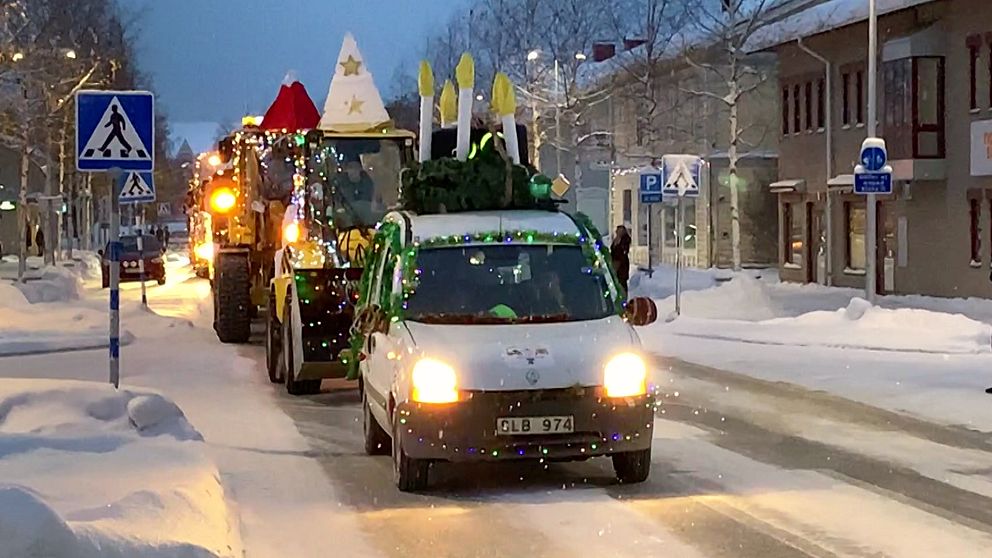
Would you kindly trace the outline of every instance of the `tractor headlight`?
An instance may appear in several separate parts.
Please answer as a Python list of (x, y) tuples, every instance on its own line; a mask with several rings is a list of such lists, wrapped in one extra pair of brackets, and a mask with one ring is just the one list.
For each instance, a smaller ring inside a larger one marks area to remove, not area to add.
[(608, 397), (630, 397), (644, 395), (647, 391), (647, 368), (643, 359), (637, 354), (626, 352), (612, 357), (607, 363), (604, 370), (604, 386)]
[(232, 210), (236, 204), (237, 198), (233, 190), (225, 187), (215, 189), (211, 194), (209, 202), (212, 211), (222, 214), (226, 214)]
[(441, 361), (430, 358), (421, 358), (414, 366), (412, 372), (412, 399), (417, 402), (426, 403), (450, 403), (458, 401), (457, 382), (457, 376), (455, 370), (449, 365)]
[(299, 223), (294, 221), (286, 225), (283, 230), (283, 236), (284, 244), (292, 244), (297, 242), (301, 239), (302, 233), (301, 227)]
[(194, 247), (194, 254), (198, 260), (212, 261), (214, 256), (214, 244), (208, 240), (207, 242), (199, 243)]

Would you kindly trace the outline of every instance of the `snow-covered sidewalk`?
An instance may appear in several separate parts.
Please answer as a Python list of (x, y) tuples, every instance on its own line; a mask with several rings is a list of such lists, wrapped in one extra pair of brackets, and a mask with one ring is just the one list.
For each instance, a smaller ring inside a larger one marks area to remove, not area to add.
[[(720, 272), (690, 271), (682, 302), (683, 316), (670, 322), (660, 322), (641, 330), (642, 341), (655, 353), (767, 380), (787, 382), (933, 421), (992, 433), (992, 399), (983, 391), (992, 381), (992, 301), (893, 296), (881, 298), (879, 307), (860, 299), (861, 291), (779, 283), (774, 274), (753, 271), (730, 277)], [(651, 279), (638, 275), (632, 282), (632, 293), (657, 297), (661, 317), (670, 314), (674, 308), (672, 273), (665, 268)]]
[[(311, 454), (311, 449), (290, 418), (278, 407), (277, 394), (258, 367), (256, 348), (219, 344), (211, 328), (210, 284), (195, 277), (181, 257), (167, 258), (167, 284), (148, 288), (150, 310), (139, 305), (139, 284), (122, 285), (122, 329), (130, 332), (133, 341), (121, 350), (121, 394), (160, 393), (176, 404), (203, 441), (173, 442), (190, 455), (186, 469), (180, 456), (170, 459), (178, 465), (163, 481), (177, 486), (196, 485), (201, 497), (209, 487), (215, 497), (209, 513), (220, 513), (221, 506), (229, 514), (230, 532), (212, 534), (213, 543), (205, 552), (189, 551), (172, 544), (182, 542), (169, 535), (174, 529), (169, 521), (160, 521), (158, 534), (138, 529), (152, 524), (136, 514), (121, 519), (120, 533), (132, 528), (144, 541), (159, 540), (161, 553), (148, 544), (139, 553), (133, 545), (121, 556), (205, 556), (232, 557), (323, 556), (328, 552), (327, 532), (334, 533), (335, 549), (342, 557), (371, 555), (359, 530)], [(63, 302), (29, 304), (9, 290), (0, 299), (18, 301), (0, 308), (0, 316), (17, 316), (18, 326), (0, 319), (0, 341), (15, 328), (51, 329), (53, 339), (67, 340), (81, 331), (102, 335), (99, 346), (106, 347), (107, 291), (99, 289), (98, 278), (83, 278), (76, 298), (68, 295)], [(108, 363), (105, 350), (67, 350), (0, 358), (0, 389), (19, 378), (66, 380), (106, 391)], [(121, 499), (134, 503), (133, 510), (158, 509), (163, 513), (185, 513), (191, 506), (180, 499), (154, 496), (159, 481), (146, 479), (148, 492), (143, 491), (139, 465), (120, 463), (134, 483), (121, 485), (134, 496), (108, 493), (106, 505)], [(62, 466), (63, 483), (76, 483), (80, 501), (97, 498), (103, 476), (90, 483), (91, 470), (80, 461), (80, 467)], [(45, 494), (39, 497), (77, 533), (75, 507), (62, 508)], [(0, 484), (39, 485), (23, 471), (9, 474), (0, 467)], [(89, 421), (91, 431), (124, 429), (129, 422), (124, 416), (110, 424)], [(113, 460), (105, 461), (108, 478), (113, 477)], [(0, 440), (5, 439), (3, 414), (0, 410)], [(0, 517), (0, 541), (5, 541), (4, 522)], [(81, 551), (56, 557), (90, 556)], [(204, 525), (221, 523), (203, 515)], [(77, 417), (86, 424), (86, 405)], [(190, 527), (193, 538), (201, 527)], [(163, 461), (149, 452), (150, 461)], [(139, 433), (139, 441), (150, 442)]]

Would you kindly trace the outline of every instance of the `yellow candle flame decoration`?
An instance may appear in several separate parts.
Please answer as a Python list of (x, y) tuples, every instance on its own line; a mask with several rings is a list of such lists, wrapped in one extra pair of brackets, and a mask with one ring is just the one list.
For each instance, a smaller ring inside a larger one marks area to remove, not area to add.
[(456, 68), (456, 78), (460, 89), (474, 89), (475, 71), (474, 58), (467, 52), (462, 54), (459, 62)]
[(421, 60), (418, 78), (419, 95), (423, 97), (429, 97), (434, 95), (435, 82), (432, 69), (428, 61)]
[(457, 119), (457, 97), (454, 85), (450, 80), (445, 80), (440, 97), (440, 106), (441, 122), (444, 124), (454, 123)]
[(511, 115), (515, 113), (516, 109), (516, 101), (513, 86), (506, 74), (501, 72), (496, 74), (493, 87), (493, 108), (496, 113), (501, 116)]

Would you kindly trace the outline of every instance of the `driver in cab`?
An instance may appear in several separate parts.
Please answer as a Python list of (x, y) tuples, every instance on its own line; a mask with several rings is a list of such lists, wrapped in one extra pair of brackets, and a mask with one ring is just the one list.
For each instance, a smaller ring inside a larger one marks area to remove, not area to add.
[(333, 181), (335, 190), (344, 202), (344, 207), (339, 209), (339, 214), (343, 210), (351, 219), (365, 225), (373, 224), (375, 220), (373, 215), (375, 187), (374, 182), (359, 160), (349, 160), (339, 167)]

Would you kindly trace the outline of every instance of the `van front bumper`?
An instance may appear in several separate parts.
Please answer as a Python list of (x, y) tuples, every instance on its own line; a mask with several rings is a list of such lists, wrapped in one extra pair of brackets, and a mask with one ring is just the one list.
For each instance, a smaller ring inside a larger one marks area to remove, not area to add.
[[(461, 402), (441, 405), (407, 402), (399, 404), (396, 410), (397, 429), (405, 451), (411, 458), (454, 461), (483, 461), (525, 459), (571, 460), (651, 448), (655, 402), (654, 395), (613, 399), (605, 397), (599, 387), (524, 391), (492, 392), (464, 392)], [(573, 417), (573, 432), (557, 434), (525, 434), (509, 435), (497, 433), (497, 421), (502, 418), (568, 416)]]

